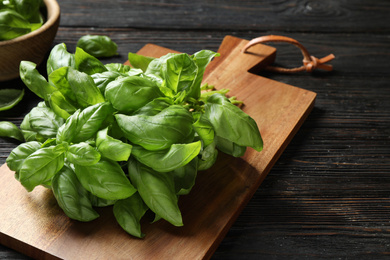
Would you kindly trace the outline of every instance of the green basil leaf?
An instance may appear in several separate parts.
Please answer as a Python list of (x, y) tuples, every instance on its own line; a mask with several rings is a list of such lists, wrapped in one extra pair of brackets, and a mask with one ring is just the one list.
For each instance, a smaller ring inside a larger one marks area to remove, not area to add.
[(91, 105), (103, 102), (104, 98), (101, 92), (97, 87), (94, 81), (91, 77), (84, 73), (78, 71), (70, 67), (62, 67), (52, 72), (49, 76), (49, 82), (59, 90), (63, 95), (67, 103), (75, 107), (80, 108), (84, 108)]
[(198, 72), (198, 68), (195, 62), (191, 58), (188, 54), (182, 53), (173, 55), (164, 62), (166, 62), (162, 67), (162, 76), (165, 81), (166, 87), (170, 89), (175, 93), (183, 91), (190, 92), (195, 80), (196, 76)]
[(29, 19), (33, 17), (36, 13), (39, 13), (39, 9), (42, 3), (42, 0), (12, 0), (12, 2), (16, 11), (28, 20)]
[(60, 144), (60, 145), (42, 148), (29, 155), (24, 161), (19, 171), (19, 180), (24, 187), (29, 191), (32, 191), (36, 186), (44, 184), (51, 181), (52, 177), (63, 167), (64, 163), (64, 154), (66, 150), (66, 146), (64, 144)]
[(246, 151), (246, 146), (241, 146), (228, 140), (218, 136), (216, 138), (216, 147), (221, 151), (227, 154), (231, 155), (235, 157), (240, 157), (244, 155)]
[(31, 31), (34, 31), (40, 28), (43, 24), (44, 23), (30, 23), (31, 27)]
[(48, 138), (46, 138), (42, 136), (32, 129), (30, 125), (30, 122), (31, 110), (24, 118), (20, 126), (20, 128), (26, 142), (32, 141), (36, 141), (43, 142)]
[(78, 104), (82, 107), (86, 107), (92, 105), (104, 102), (105, 100), (102, 94), (99, 89), (95, 84), (93, 80), (90, 76), (85, 73), (76, 70), (71, 68), (68, 69), (67, 79), (72, 90), (74, 94)]
[(7, 9), (2, 9), (4, 10), (0, 10), (0, 40), (9, 40), (31, 32), (31, 27), (29, 22), (21, 15), (17, 12), (13, 10)]
[(148, 208), (138, 193), (136, 193), (128, 198), (123, 200), (119, 200), (114, 204), (113, 211), (115, 217), (120, 226), (127, 232), (132, 235), (141, 238), (145, 236), (141, 231), (141, 226), (140, 221), (148, 209)]
[(101, 73), (105, 71), (107, 71), (107, 69), (103, 64), (103, 63), (93, 56), (84, 51), (83, 49), (76, 47), (75, 57), (76, 65), (76, 69), (81, 72), (83, 72), (89, 75), (91, 75), (95, 73)]
[(181, 213), (178, 204), (178, 199), (176, 195), (174, 183), (174, 177), (172, 173), (159, 173), (135, 160), (130, 160), (128, 165), (129, 175), (132, 182), (137, 189), (145, 204), (155, 213), (175, 226), (181, 226), (183, 225)]
[(20, 127), (23, 130), (32, 131), (40, 135), (45, 138), (51, 138), (56, 137), (58, 130), (64, 123), (64, 119), (55, 114), (51, 108), (45, 106), (41, 107), (42, 106), (37, 106), (30, 111), (28, 115), (26, 115)]
[(140, 69), (135, 68), (131, 68), (131, 70), (126, 73), (129, 76), (139, 76), (147, 78), (153, 81), (157, 84), (157, 82), (153, 79), (144, 75), (143, 71)]
[(48, 138), (45, 138), (37, 133), (31, 130), (20, 129), (26, 142), (32, 141), (36, 141), (43, 142)]
[(156, 214), (155, 213), (155, 217), (154, 220), (150, 223), (154, 223), (160, 220), (161, 219), (163, 219), (161, 217)]
[(108, 135), (108, 128), (107, 128), (100, 130), (97, 134), (96, 141), (96, 145), (98, 149), (99, 152), (105, 157), (112, 160), (117, 161), (127, 161), (130, 155), (132, 150), (132, 146), (130, 144), (124, 143), (123, 142)]
[(0, 121), (0, 137), (6, 137), (13, 138), (22, 142), (25, 141), (24, 137), (21, 130), (14, 124), (10, 122), (6, 121)]
[(60, 91), (54, 91), (49, 97), (49, 102), (50, 106), (52, 109), (56, 114), (64, 119), (66, 119), (71, 115), (78, 109), (72, 105)]
[(76, 164), (74, 166), (75, 172), (82, 185), (86, 189), (94, 195), (104, 199), (111, 200), (116, 200), (128, 198), (136, 192), (136, 190), (130, 182), (126, 176), (122, 169), (117, 162), (112, 161), (108, 160), (100, 160), (99, 162), (93, 165), (87, 166), (83, 166)]
[(31, 31), (33, 31), (41, 27), (45, 21), (45, 17), (41, 14), (42, 13), (38, 11), (33, 13), (32, 14), (28, 19), (29, 23), (30, 21)]
[(130, 76), (117, 80), (113, 81), (107, 85), (105, 92), (105, 96), (108, 101), (112, 104), (114, 108), (123, 113), (129, 113), (142, 107), (155, 98), (162, 97), (163, 95), (157, 85), (152, 81), (145, 78), (140, 77), (136, 76)]
[(51, 51), (47, 61), (47, 74), (50, 76), (51, 73), (56, 70), (63, 67), (70, 67), (75, 68), (75, 59), (74, 54), (72, 54), (68, 52), (65, 44), (61, 43), (54, 46)]
[(209, 121), (202, 115), (193, 113), (194, 119), (196, 119), (195, 123), (193, 123), (193, 125), (194, 129), (199, 136), (203, 142), (203, 146), (207, 146), (211, 144), (214, 140), (215, 134), (213, 127)]
[(95, 35), (85, 35), (80, 38), (77, 43), (77, 47), (81, 48), (82, 49), (89, 54), (95, 57), (109, 57), (117, 55), (117, 44), (111, 40), (112, 39), (107, 36)]
[(205, 147), (204, 147), (200, 153), (201, 156), (200, 157), (198, 161), (198, 169), (199, 171), (208, 169), (212, 166), (213, 166), (216, 161), (218, 155), (218, 151), (216, 148), (216, 144), (215, 139), (212, 143)]
[(79, 107), (76, 95), (69, 83), (68, 78), (68, 72), (70, 67), (62, 67), (57, 69), (52, 72), (51, 73), (48, 78), (50, 84), (56, 87), (57, 90), (61, 92), (61, 93), (67, 101), (71, 103), (74, 107)]
[(22, 99), (24, 95), (24, 89), (0, 89), (0, 111), (2, 111), (10, 109), (20, 102)]
[(257, 125), (255, 121), (238, 107), (234, 105), (222, 94), (215, 94), (207, 99), (207, 103), (205, 105), (205, 112), (204, 114), (207, 120), (212, 124), (217, 136), (224, 138), (240, 146), (244, 146), (251, 147), (258, 151), (262, 151), (263, 144), (261, 136)]
[(113, 71), (107, 71), (100, 73), (96, 73), (92, 75), (91, 76), (94, 81), (94, 82), (101, 92), (103, 95), (105, 92), (105, 90), (108, 84), (113, 81), (119, 79), (117, 78), (123, 77), (121, 73)]
[(111, 105), (106, 102), (87, 107), (83, 110), (78, 110), (67, 119), (65, 123), (58, 130), (56, 138), (58, 143), (65, 142), (71, 143), (72, 142), (76, 143), (85, 141), (93, 137), (97, 132), (101, 128), (102, 124), (106, 119), (113, 111)]
[(153, 169), (159, 172), (169, 172), (178, 168), (182, 167), (187, 164), (191, 161), (199, 154), (201, 147), (201, 141), (185, 144), (173, 144), (168, 150), (156, 151), (149, 151), (141, 147), (134, 146), (132, 151), (132, 155), (140, 162)]
[(58, 144), (56, 143), (56, 139), (54, 138), (49, 138), (51, 139), (47, 139), (41, 146), (41, 148), (48, 147)]
[(156, 115), (173, 104), (173, 103), (172, 99), (165, 97), (159, 97), (161, 98), (157, 98), (151, 101), (133, 113), (135, 115), (141, 115), (152, 116)]
[(128, 54), (128, 59), (130, 63), (134, 68), (138, 68), (145, 72), (151, 61), (155, 59), (155, 58), (136, 54), (131, 52), (129, 53)]
[(28, 61), (22, 61), (21, 60), (19, 72), (20, 70), (20, 76), (25, 85), (33, 92), (42, 99), (47, 100), (48, 96), (52, 93), (57, 90), (57, 89), (49, 84), (44, 77), (40, 74), (36, 68), (36, 64), (32, 62)]
[(162, 73), (162, 69), (165, 64), (166, 64), (166, 60), (178, 54), (173, 53), (169, 53), (165, 55), (160, 57), (161, 58), (156, 58), (150, 61), (145, 72), (146, 75), (149, 76), (156, 78), (160, 78), (161, 82), (163, 78)]
[(139, 115), (129, 116), (121, 114), (116, 114), (115, 117), (119, 126), (122, 130), (126, 138), (135, 144), (137, 144), (148, 150), (163, 150), (169, 148), (172, 144), (179, 143), (187, 143), (192, 141), (194, 136), (194, 131), (192, 126), (193, 120), (191, 113), (180, 105), (173, 105), (152, 116)]
[(13, 171), (14, 171), (18, 172), (20, 169), (25, 159), (29, 156), (36, 151), (41, 148), (41, 143), (34, 141), (30, 141), (32, 142), (28, 142), (20, 144), (20, 145), (13, 149), (9, 155), (6, 160), (7, 166)]
[(105, 64), (105, 68), (106, 67), (108, 71), (116, 72), (125, 74), (129, 72), (131, 69), (131, 67), (127, 65), (125, 65), (121, 63), (108, 63), (110, 64)]
[[(82, 122), (79, 122), (78, 117), (84, 118), (80, 116), (82, 110), (78, 110), (74, 112), (58, 130), (56, 137), (58, 143), (66, 142), (70, 143), (74, 143), (73, 140), (76, 136), (79, 131), (82, 127)], [(94, 134), (90, 134), (92, 135), (85, 140), (88, 140)]]
[(93, 208), (88, 196), (88, 192), (83, 187), (78, 180), (76, 175), (71, 168), (65, 166), (53, 177), (52, 184), (52, 188), (54, 196), (57, 200), (58, 204), (63, 210), (67, 216), (73, 219), (86, 222), (96, 219), (99, 215)]
[(101, 103), (105, 101), (103, 96), (93, 80), (90, 76), (84, 73), (71, 68), (69, 68), (68, 73), (68, 80), (70, 87), (72, 90), (77, 102), (81, 107), (85, 107), (96, 104)]
[(36, 132), (28, 130), (21, 130), (26, 142), (33, 141), (39, 141), (43, 142), (47, 139), (46, 138), (39, 136)]
[(96, 149), (85, 142), (81, 142), (81, 143), (70, 145), (68, 150), (66, 153), (66, 159), (71, 163), (86, 166), (92, 165), (96, 163), (100, 160), (101, 156), (99, 152)]
[(184, 166), (180, 168), (175, 169), (173, 172), (174, 176), (175, 190), (177, 195), (185, 195), (189, 194), (192, 188), (195, 184), (197, 173), (198, 158), (196, 156), (193, 160)]
[(197, 52), (191, 56), (195, 62), (198, 68), (198, 71), (192, 87), (188, 94), (188, 96), (193, 98), (198, 99), (200, 98), (201, 90), (200, 89), (203, 78), (204, 73), (207, 66), (214, 57), (217, 57), (221, 55), (219, 54), (209, 50), (202, 50), (198, 52)]

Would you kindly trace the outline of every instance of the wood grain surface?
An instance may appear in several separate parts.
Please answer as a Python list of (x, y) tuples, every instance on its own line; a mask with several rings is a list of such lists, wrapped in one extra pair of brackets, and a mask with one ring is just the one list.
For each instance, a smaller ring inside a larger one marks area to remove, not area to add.
[[(330, 53), (335, 54), (336, 59), (332, 61), (334, 71), (327, 73), (316, 71), (311, 74), (284, 75), (262, 72), (258, 74), (280, 82), (306, 89), (317, 93), (315, 106), (310, 114), (225, 237), (212, 257), (213, 260), (248, 259), (388, 259), (390, 251), (390, 101), (390, 63), (390, 25), (389, 18), (390, 2), (386, 0), (299, 1), (295, 0), (277, 1), (237, 1), (233, 0), (193, 2), (183, 1), (81, 1), (61, 0), (61, 24), (54, 44), (64, 42), (72, 52), (79, 37), (86, 34), (102, 34), (111, 36), (118, 45), (118, 55), (102, 62), (121, 62), (126, 59), (128, 51), (135, 52), (149, 42), (182, 52), (192, 53), (202, 49), (217, 50), (224, 37), (230, 35), (249, 40), (262, 35), (276, 34), (291, 37), (300, 41), (315, 57), (322, 57)], [(277, 51), (276, 63), (287, 67), (300, 65), (302, 57), (299, 51), (284, 44), (271, 44)], [(27, 91), (23, 103), (6, 113), (0, 111), (0, 119), (20, 124), (22, 117), (39, 101)], [(0, 139), (0, 164), (4, 162), (10, 151), (19, 144), (11, 140)], [(6, 247), (0, 246), (0, 259), (30, 259)], [(23, 83), (16, 81), (1, 83), (1, 87), (23, 88)]]

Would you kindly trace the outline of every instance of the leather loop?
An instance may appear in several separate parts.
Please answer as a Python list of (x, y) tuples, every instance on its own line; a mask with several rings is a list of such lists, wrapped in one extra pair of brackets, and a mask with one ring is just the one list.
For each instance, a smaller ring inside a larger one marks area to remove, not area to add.
[(242, 50), (245, 54), (249, 48), (257, 44), (271, 42), (284, 42), (292, 44), (296, 46), (301, 50), (303, 57), (303, 66), (295, 68), (286, 68), (271, 66), (267, 66), (266, 69), (271, 71), (283, 73), (294, 73), (304, 71), (311, 72), (316, 69), (320, 69), (330, 71), (333, 69), (332, 65), (326, 63), (334, 59), (336, 57), (332, 54), (327, 56), (320, 59), (310, 55), (306, 48), (300, 43), (296, 40), (288, 37), (275, 35), (267, 35), (269, 36), (264, 36), (253, 39), (246, 44)]

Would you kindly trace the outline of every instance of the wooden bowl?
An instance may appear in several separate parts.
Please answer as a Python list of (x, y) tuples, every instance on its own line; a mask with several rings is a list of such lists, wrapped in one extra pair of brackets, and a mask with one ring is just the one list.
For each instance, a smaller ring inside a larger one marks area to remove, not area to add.
[(57, 32), (60, 20), (60, 8), (56, 0), (44, 0), (46, 8), (46, 22), (38, 29), (29, 33), (10, 40), (0, 41), (0, 81), (10, 80), (19, 77), (19, 65), (22, 60), (32, 61), (38, 65), (42, 62), (46, 54), (51, 47), (52, 44)]

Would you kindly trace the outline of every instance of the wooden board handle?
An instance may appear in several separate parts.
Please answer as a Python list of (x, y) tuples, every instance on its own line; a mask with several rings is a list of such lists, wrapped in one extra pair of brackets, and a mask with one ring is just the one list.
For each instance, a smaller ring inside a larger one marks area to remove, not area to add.
[(336, 57), (332, 54), (320, 59), (310, 55), (306, 48), (300, 43), (296, 40), (288, 37), (276, 35), (267, 35), (269, 36), (264, 36), (253, 39), (246, 44), (242, 50), (245, 54), (248, 50), (248, 49), (255, 45), (262, 43), (273, 42), (284, 42), (292, 44), (296, 46), (301, 50), (303, 57), (303, 66), (295, 68), (288, 69), (290, 68), (286, 68), (271, 66), (267, 66), (266, 69), (271, 71), (283, 73), (294, 73), (304, 71), (311, 72), (316, 69), (320, 69), (330, 71), (333, 69), (332, 65), (326, 64), (328, 62), (334, 59)]

